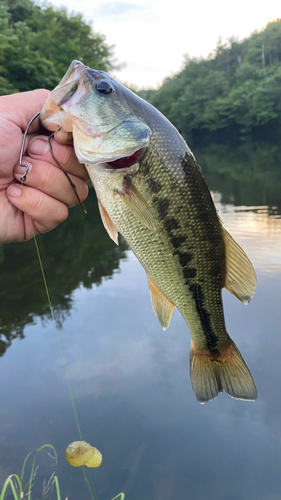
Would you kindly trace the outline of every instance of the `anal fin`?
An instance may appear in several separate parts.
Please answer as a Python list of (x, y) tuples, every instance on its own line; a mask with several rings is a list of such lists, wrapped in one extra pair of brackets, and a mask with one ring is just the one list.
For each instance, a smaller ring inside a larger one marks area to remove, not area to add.
[(190, 359), (190, 372), (192, 387), (198, 401), (203, 404), (213, 399), (225, 390), (227, 394), (236, 399), (252, 401), (257, 400), (257, 391), (251, 374), (238, 349), (232, 340), (229, 337), (229, 345), (221, 354), (212, 356), (208, 351), (205, 352), (197, 349), (193, 341), (191, 342)]
[(152, 305), (154, 312), (158, 319), (163, 329), (166, 330), (169, 326), (175, 306), (159, 289), (155, 284), (151, 278), (147, 274), (148, 283), (151, 296)]
[(246, 254), (226, 230), (223, 228), (223, 236), (225, 244), (226, 262), (226, 274), (224, 288), (225, 288), (245, 304), (249, 303), (255, 291), (257, 284), (256, 275), (252, 265)]
[(103, 224), (109, 235), (112, 240), (118, 245), (118, 232), (116, 227), (105, 208), (104, 207), (99, 199), (98, 200), (98, 204), (101, 217)]

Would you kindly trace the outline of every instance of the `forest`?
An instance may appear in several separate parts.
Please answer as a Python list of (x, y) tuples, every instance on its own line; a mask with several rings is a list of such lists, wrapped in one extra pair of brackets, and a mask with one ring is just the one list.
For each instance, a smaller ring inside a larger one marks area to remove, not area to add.
[(91, 67), (107, 71), (113, 68), (113, 58), (112, 47), (108, 46), (105, 40), (105, 36), (98, 33), (94, 33), (91, 25), (85, 22), (81, 14), (68, 14), (67, 10), (63, 8), (56, 9), (49, 4), (42, 6), (30, 0), (0, 0), (0, 95), (29, 90), (42, 87), (52, 89), (57, 85), (72, 60), (78, 59)]
[(140, 91), (140, 95), (160, 110), (179, 130), (189, 140), (205, 137), (216, 136), (221, 132), (231, 138), (253, 134), (271, 137), (280, 137), (281, 129), (281, 18), (269, 23), (264, 29), (253, 33), (250, 37), (240, 41), (233, 38), (225, 44), (218, 42), (216, 49), (207, 59), (190, 58), (186, 55), (183, 69), (176, 75), (166, 79), (160, 89)]
[[(219, 137), (224, 140), (259, 135), (263, 138), (279, 139), (281, 132), (281, 18), (269, 24), (262, 30), (241, 41), (232, 38), (225, 45), (220, 41), (212, 54), (207, 58), (189, 58), (186, 54), (182, 70), (172, 77), (167, 78), (158, 90), (140, 90), (139, 95), (153, 104), (172, 122), (189, 142), (207, 140)], [(94, 32), (91, 25), (85, 22), (81, 14), (68, 13), (65, 8), (55, 8), (49, 3), (39, 4), (30, 0), (0, 0), (0, 95), (44, 87), (50, 89), (56, 86), (73, 59), (79, 59), (89, 66), (110, 72), (117, 65), (114, 60), (113, 47), (108, 46), (104, 35)]]

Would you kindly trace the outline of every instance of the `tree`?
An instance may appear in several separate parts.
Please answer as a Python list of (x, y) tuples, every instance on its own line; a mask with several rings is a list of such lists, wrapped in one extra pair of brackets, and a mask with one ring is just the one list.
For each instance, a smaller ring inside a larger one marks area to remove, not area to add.
[(166, 80), (160, 89), (152, 93), (147, 92), (147, 99), (167, 116), (186, 138), (190, 140), (199, 133), (215, 132), (221, 130), (230, 130), (234, 133), (249, 133), (262, 126), (277, 130), (281, 123), (281, 19), (267, 24), (265, 29), (260, 32), (255, 32), (247, 39), (241, 42), (233, 38), (225, 44), (219, 41), (215, 50), (207, 59), (186, 58), (184, 67), (180, 73)]
[(65, 8), (56, 9), (50, 5), (39, 6), (30, 0), (6, 0), (0, 4), (0, 93), (4, 94), (44, 87), (51, 89), (57, 84), (69, 66), (70, 62), (75, 58), (94, 68), (108, 71), (113, 67), (112, 58), (112, 47), (107, 46), (104, 35), (94, 33), (91, 25), (86, 23), (80, 14), (68, 14)]

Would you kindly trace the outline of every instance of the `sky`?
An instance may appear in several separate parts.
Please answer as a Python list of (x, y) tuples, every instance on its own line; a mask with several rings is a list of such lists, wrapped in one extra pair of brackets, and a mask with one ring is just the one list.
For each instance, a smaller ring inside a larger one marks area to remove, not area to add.
[(112, 1), (86, 0), (52, 0), (53, 5), (58, 6), (67, 5), (69, 12), (73, 11), (82, 13), (87, 21), (92, 21), (94, 31), (105, 34), (108, 45), (115, 45), (114, 54), (117, 62), (124, 65), (123, 69), (111, 75), (116, 77), (122, 82), (137, 89), (144, 88), (158, 88), (165, 78), (178, 72), (182, 67), (186, 53), (191, 57), (207, 57), (214, 50), (219, 39), (226, 43), (230, 37), (234, 36), (240, 40), (250, 35), (253, 31), (262, 29), (269, 22), (281, 17), (281, 0), (268, 0), (264, 2), (258, 2), (254, 0), (238, 0), (229, 3), (224, 0), (199, 0), (191, 2), (187, 0), (123, 0)]

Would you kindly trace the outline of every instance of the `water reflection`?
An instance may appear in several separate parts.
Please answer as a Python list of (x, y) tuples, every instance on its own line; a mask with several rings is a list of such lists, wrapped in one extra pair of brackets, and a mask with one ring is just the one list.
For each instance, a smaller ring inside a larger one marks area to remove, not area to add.
[(256, 272), (267, 274), (268, 273), (281, 273), (281, 249), (280, 245), (281, 237), (281, 217), (278, 213), (277, 207), (259, 206), (236, 206), (229, 204), (222, 204), (222, 195), (218, 192), (214, 192), (213, 197), (220, 215), (225, 227), (239, 244), (245, 249), (253, 264)]
[[(121, 255), (99, 224), (99, 213), (89, 215), (87, 231), (83, 225), (84, 215), (78, 209), (76, 232), (51, 233), (45, 238), (54, 238), (42, 250), (43, 259), (57, 310), (64, 313), (61, 336), (84, 438), (102, 451), (104, 460), (102, 467), (91, 473), (100, 500), (109, 500), (122, 490), (126, 493), (126, 500), (176, 500), (180, 499), (237, 500), (276, 500), (280, 498), (281, 454), (280, 401), (281, 357), (280, 327), (281, 265), (280, 259), (281, 237), (280, 198), (273, 187), (268, 188), (265, 203), (262, 191), (250, 192), (248, 200), (242, 180), (234, 180), (223, 189), (221, 174), (218, 172), (219, 185), (215, 184), (215, 171), (212, 187), (219, 212), (225, 226), (251, 257), (258, 275), (258, 287), (252, 302), (246, 307), (230, 294), (223, 291), (227, 329), (244, 356), (257, 384), (260, 398), (254, 403), (237, 401), (223, 395), (204, 406), (198, 404), (192, 392), (189, 374), (189, 356), (190, 336), (183, 318), (175, 311), (169, 331), (163, 332), (152, 311), (145, 273), (131, 252), (121, 246)], [(31, 245), (23, 259), (29, 259), (30, 271), (25, 271), (15, 252), (19, 246), (15, 245), (9, 267), (2, 265), (1, 272), (6, 273), (5, 285), (12, 297), (8, 300), (1, 286), (1, 299), (9, 309), (7, 313), (1, 303), (1, 316), (8, 318), (10, 331), (16, 326), (15, 312), (23, 323), (25, 339), (23, 343), (16, 340), (0, 361), (0, 401), (0, 450), (0, 482), (13, 471), (18, 472), (27, 452), (45, 443), (53, 443), (59, 454), (58, 474), (63, 498), (85, 500), (89, 498), (81, 470), (71, 468), (64, 460), (64, 448), (78, 437), (61, 358), (52, 322), (48, 320), (46, 305), (40, 274), (34, 271), (36, 257)], [(51, 474), (42, 467), (38, 470), (37, 489), (32, 493), (39, 498), (42, 481)], [(102, 280), (103, 275), (110, 276), (117, 267), (121, 270), (109, 280)], [(46, 320), (43, 325), (36, 320), (41, 314)], [(27, 290), (28, 300), (23, 302), (23, 290)], [(8, 268), (13, 278), (10, 290)], [(34, 324), (27, 324), (29, 313)], [(97, 239), (92, 236), (99, 226)], [(93, 258), (91, 253), (93, 245), (96, 250)], [(82, 242), (86, 232), (88, 241)], [(9, 258), (5, 248), (5, 262)], [(72, 267), (73, 261), (80, 272)], [(33, 292), (31, 280), (35, 283)]]
[(199, 149), (194, 152), (208, 182), (210, 189), (219, 191), (222, 195), (222, 203), (243, 206), (253, 206), (266, 205), (270, 207), (275, 206), (279, 213), (281, 213), (281, 146), (268, 144), (247, 142), (247, 143), (235, 146), (215, 144), (207, 148)]
[[(86, 217), (79, 207), (70, 211), (69, 219), (55, 230), (47, 234), (38, 237), (38, 242), (56, 318), (59, 324), (63, 323), (73, 305), (72, 294), (77, 287), (91, 288), (93, 284), (100, 285), (103, 277), (110, 278), (115, 270), (119, 268), (119, 259), (125, 256), (125, 251), (128, 247), (122, 238), (118, 247), (110, 240), (101, 222), (94, 193), (92, 192), (86, 203), (88, 213)], [(23, 332), (26, 325), (35, 323), (38, 317), (44, 322), (50, 320), (50, 313), (37, 256), (33, 240), (28, 242), (4, 245), (0, 245), (0, 274), (1, 278), (0, 295), (1, 312), (0, 323), (0, 356), (4, 353), (15, 338), (24, 338)]]

